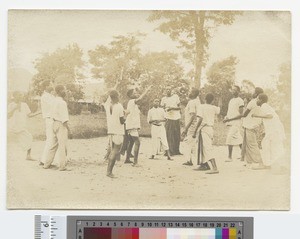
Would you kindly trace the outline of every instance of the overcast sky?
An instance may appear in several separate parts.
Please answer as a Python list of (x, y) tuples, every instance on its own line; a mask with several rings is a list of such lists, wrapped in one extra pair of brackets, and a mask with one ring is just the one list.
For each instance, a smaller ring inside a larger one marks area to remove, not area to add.
[[(71, 43), (77, 43), (85, 52), (96, 47), (96, 45), (108, 44), (114, 35), (124, 35), (129, 32), (142, 31), (148, 35), (141, 44), (141, 48), (144, 53), (150, 51), (179, 51), (176, 47), (177, 43), (173, 41), (166, 35), (154, 30), (158, 23), (150, 23), (146, 20), (150, 12), (144, 11), (10, 11), (9, 16), (9, 67), (24, 68), (34, 74), (35, 70), (32, 62), (43, 53), (55, 51), (58, 47), (62, 48)], [(289, 61), (291, 44), (290, 39), (290, 15), (286, 12), (282, 12), (275, 17), (261, 12), (246, 12), (241, 16), (237, 17), (236, 21), (230, 26), (222, 26), (215, 30), (214, 35), (210, 42), (209, 53), (210, 57), (207, 68), (214, 62), (233, 55), (240, 59), (237, 68), (237, 80), (249, 79), (259, 86), (267, 86), (272, 84), (272, 77), (277, 75), (280, 64)]]

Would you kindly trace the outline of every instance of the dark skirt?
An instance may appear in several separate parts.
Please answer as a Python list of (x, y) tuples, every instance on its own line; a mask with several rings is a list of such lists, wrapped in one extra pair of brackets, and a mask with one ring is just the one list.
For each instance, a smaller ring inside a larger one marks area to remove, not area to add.
[(168, 119), (165, 126), (166, 130), (167, 138), (170, 154), (171, 155), (179, 155), (181, 154), (179, 150), (180, 144), (181, 135), (180, 130), (180, 120), (172, 120)]
[(202, 133), (200, 129), (199, 133), (198, 138), (197, 156), (197, 165), (201, 165), (203, 161), (203, 144)]

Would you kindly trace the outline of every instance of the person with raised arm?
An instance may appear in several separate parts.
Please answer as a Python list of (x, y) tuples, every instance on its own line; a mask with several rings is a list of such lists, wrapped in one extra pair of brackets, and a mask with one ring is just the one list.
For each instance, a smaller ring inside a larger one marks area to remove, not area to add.
[(119, 93), (115, 90), (111, 90), (109, 94), (109, 100), (106, 101), (105, 106), (107, 122), (107, 131), (109, 139), (110, 148), (110, 152), (108, 156), (107, 175), (109, 177), (114, 178), (113, 170), (115, 163), (120, 157), (120, 152), (122, 145), (125, 131), (124, 129), (125, 117), (123, 105), (119, 103)]
[(133, 166), (139, 166), (138, 161), (138, 157), (139, 153), (140, 145), (139, 131), (141, 127), (140, 116), (140, 111), (139, 107), (141, 103), (143, 98), (147, 95), (152, 86), (150, 86), (146, 88), (146, 89), (141, 95), (138, 93), (136, 89), (132, 89), (128, 90), (127, 95), (130, 99), (128, 102), (127, 106), (127, 110), (128, 114), (126, 120), (126, 130), (128, 135), (129, 143), (127, 150), (125, 163), (131, 163), (130, 160), (131, 152), (134, 145), (134, 151), (133, 153), (134, 157), (134, 161), (132, 165)]
[[(105, 93), (103, 95), (103, 101), (102, 106), (104, 107), (106, 114), (106, 115), (110, 113), (109, 112), (107, 109), (106, 105), (111, 103), (110, 92), (115, 91), (116, 91), (118, 86), (119, 86), (121, 81), (122, 81), (123, 75), (123, 68), (121, 68), (120, 75), (120, 77), (116, 79), (116, 81), (115, 85), (111, 88), (107, 89)], [(111, 151), (111, 143), (109, 138), (106, 148), (106, 153), (104, 157), (104, 161), (108, 161), (109, 156)], [(120, 156), (117, 160), (118, 161), (120, 160)], [(122, 146), (122, 148), (124, 144), (123, 142)], [(124, 140), (125, 142), (125, 138), (124, 136)], [(125, 125), (124, 126), (125, 128)]]

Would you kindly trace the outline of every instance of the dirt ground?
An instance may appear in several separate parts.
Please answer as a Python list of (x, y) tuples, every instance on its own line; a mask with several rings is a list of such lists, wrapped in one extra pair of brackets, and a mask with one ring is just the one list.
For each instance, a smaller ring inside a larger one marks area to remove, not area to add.
[[(17, 208), (36, 209), (180, 209), (193, 210), (197, 209), (208, 210), (214, 209), (225, 210), (288, 210), (290, 201), (290, 172), (278, 174), (271, 170), (252, 170), (245, 167), (242, 162), (237, 159), (239, 152), (238, 148), (234, 149), (234, 161), (226, 164), (227, 148), (223, 146), (215, 147), (216, 158), (220, 173), (213, 175), (208, 175), (203, 172), (193, 170), (196, 166), (183, 166), (182, 163), (186, 161), (186, 156), (176, 156), (173, 161), (167, 161), (165, 157), (161, 156), (153, 160), (148, 159), (150, 152), (150, 138), (141, 138), (141, 147), (139, 161), (141, 167), (134, 167), (124, 163), (124, 157), (116, 165), (113, 173), (118, 177), (113, 179), (106, 177), (106, 165), (103, 159), (107, 142), (106, 137), (91, 139), (83, 139), (69, 140), (69, 158), (68, 167), (70, 171), (59, 172), (56, 167), (47, 170), (38, 165), (38, 161), (25, 161), (25, 154), (13, 145), (8, 146), (7, 178), (7, 207), (13, 209)], [(40, 157), (44, 145), (44, 141), (34, 141), (31, 155), (36, 159)]]

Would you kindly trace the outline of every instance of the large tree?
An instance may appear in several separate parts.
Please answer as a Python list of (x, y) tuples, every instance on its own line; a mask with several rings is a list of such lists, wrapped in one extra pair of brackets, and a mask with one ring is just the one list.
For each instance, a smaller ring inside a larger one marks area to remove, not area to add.
[(200, 88), (201, 86), (202, 71), (206, 64), (208, 57), (209, 40), (211, 39), (214, 29), (221, 25), (231, 25), (234, 21), (236, 16), (242, 12), (230, 11), (154, 11), (147, 20), (152, 21), (159, 21), (160, 25), (157, 29), (163, 33), (168, 34), (172, 40), (177, 41), (180, 47), (185, 50), (183, 56), (193, 64), (194, 68), (193, 72), (195, 84), (195, 87)]
[(46, 53), (41, 57), (36, 59), (34, 63), (35, 69), (37, 70), (37, 74), (34, 75), (33, 80), (34, 91), (39, 94), (42, 93), (41, 83), (45, 80), (50, 80), (55, 84), (59, 84), (70, 85), (75, 84), (77, 79), (83, 79), (84, 77), (81, 71), (82, 67), (84, 66), (84, 62), (82, 58), (83, 52), (81, 48), (76, 44), (71, 44), (64, 48), (60, 48), (55, 51), (51, 53)]

